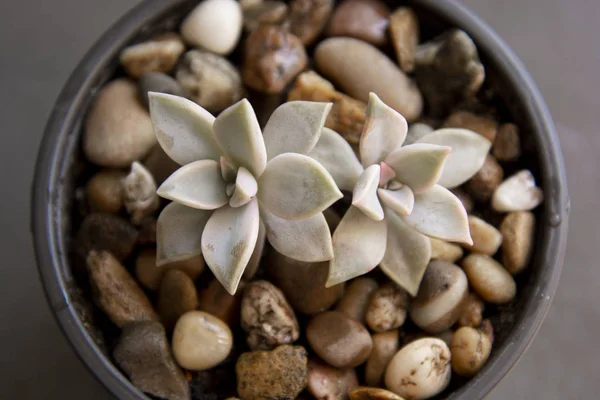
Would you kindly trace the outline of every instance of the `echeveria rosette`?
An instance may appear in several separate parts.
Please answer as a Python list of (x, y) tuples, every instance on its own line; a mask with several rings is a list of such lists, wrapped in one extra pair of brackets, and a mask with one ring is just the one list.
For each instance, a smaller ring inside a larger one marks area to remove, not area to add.
[(466, 212), (460, 200), (447, 189), (462, 184), (480, 169), (491, 146), (489, 141), (472, 131), (461, 129), (440, 129), (425, 136), (416, 143), (403, 146), (407, 131), (407, 123), (403, 116), (383, 103), (375, 94), (371, 93), (367, 109), (367, 115), (359, 146), (360, 161), (345, 140), (333, 131), (325, 129), (311, 156), (322, 163), (331, 173), (339, 187), (353, 192), (352, 204), (342, 219), (333, 235), (334, 258), (330, 261), (328, 287), (364, 274), (378, 265), (389, 277), (412, 295), (416, 295), (422, 277), (431, 255), (430, 237), (457, 242), (472, 243)]
[(299, 101), (285, 103), (275, 110), (262, 133), (251, 104), (244, 98), (215, 117), (198, 105), (182, 97), (158, 93), (150, 93), (150, 112), (158, 141), (168, 156), (181, 165), (156, 191), (160, 196), (173, 201), (160, 214), (157, 225), (157, 266), (202, 255), (215, 276), (229, 293), (234, 294), (245, 269), (260, 238), (260, 226), (264, 223), (267, 238), (275, 249), (293, 259), (309, 262), (326, 261), (333, 257), (332, 241), (328, 226), (322, 212), (342, 196), (329, 172), (317, 161), (307, 155), (318, 141), (331, 104)]

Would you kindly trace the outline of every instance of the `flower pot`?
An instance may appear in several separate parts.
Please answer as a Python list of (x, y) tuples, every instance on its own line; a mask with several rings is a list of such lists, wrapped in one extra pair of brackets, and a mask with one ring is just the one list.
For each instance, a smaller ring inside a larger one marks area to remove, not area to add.
[[(107, 389), (120, 399), (147, 399), (113, 364), (108, 355), (94, 340), (94, 327), (88, 324), (85, 303), (81, 302), (73, 271), (68, 260), (69, 242), (72, 235), (74, 180), (80, 155), (78, 151), (84, 117), (95, 94), (117, 71), (119, 51), (125, 46), (178, 25), (184, 15), (198, 3), (193, 0), (150, 0), (140, 4), (110, 28), (88, 53), (72, 75), (56, 102), (40, 147), (32, 191), (32, 231), (39, 270), (48, 300), (60, 326), (79, 356)], [(531, 267), (517, 279), (519, 289), (518, 300), (507, 309), (501, 309), (495, 325), (499, 333), (489, 361), (476, 377), (470, 380), (454, 379), (444, 398), (481, 398), (489, 392), (518, 360), (534, 337), (548, 309), (559, 279), (566, 241), (569, 206), (563, 161), (554, 127), (546, 105), (525, 69), (512, 52), (490, 28), (464, 7), (452, 1), (419, 0), (405, 2), (415, 9), (425, 27), (424, 36), (431, 36), (448, 27), (457, 27), (467, 32), (476, 43), (490, 80), (497, 83), (496, 88), (512, 117), (528, 134), (524, 144), (537, 157), (527, 162), (547, 195), (543, 204), (537, 211), (537, 241)]]

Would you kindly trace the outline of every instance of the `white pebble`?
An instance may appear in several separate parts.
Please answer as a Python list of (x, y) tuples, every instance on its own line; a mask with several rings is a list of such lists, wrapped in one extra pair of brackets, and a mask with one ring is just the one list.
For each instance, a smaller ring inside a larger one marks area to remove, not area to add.
[(528, 170), (523, 170), (508, 178), (498, 186), (493, 195), (492, 202), (493, 209), (500, 212), (525, 211), (531, 210), (538, 206), (543, 200), (543, 191), (536, 186), (533, 174)]

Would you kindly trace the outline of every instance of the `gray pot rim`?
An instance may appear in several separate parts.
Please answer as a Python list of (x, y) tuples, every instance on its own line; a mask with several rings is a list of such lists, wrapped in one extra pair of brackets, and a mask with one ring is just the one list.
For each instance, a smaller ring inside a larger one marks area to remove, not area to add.
[[(68, 295), (66, 247), (61, 230), (63, 212), (61, 206), (65, 193), (66, 157), (75, 147), (80, 129), (82, 116), (94, 92), (94, 85), (107, 78), (106, 71), (108, 66), (114, 65), (116, 53), (148, 27), (170, 14), (173, 9), (184, 6), (187, 0), (148, 0), (136, 6), (110, 28), (89, 51), (68, 80), (57, 100), (47, 124), (39, 150), (32, 189), (31, 214), (31, 229), (38, 267), (47, 299), (59, 325), (78, 356), (103, 385), (119, 399), (147, 399), (111, 362), (93, 341), (83, 325)], [(548, 310), (560, 276), (566, 243), (570, 202), (568, 196), (564, 164), (553, 122), (546, 105), (526, 69), (511, 50), (490, 27), (465, 7), (453, 0), (419, 0), (418, 5), (439, 15), (452, 24), (466, 31), (474, 40), (479, 48), (503, 75), (509, 85), (514, 88), (534, 129), (540, 151), (541, 173), (546, 195), (543, 214), (546, 241), (537, 249), (536, 258), (544, 267), (544, 273), (540, 275), (535, 290), (526, 300), (519, 319), (509, 336), (481, 372), (460, 389), (449, 395), (448, 399), (466, 398), (477, 399), (484, 397), (508, 372), (531, 343)]]

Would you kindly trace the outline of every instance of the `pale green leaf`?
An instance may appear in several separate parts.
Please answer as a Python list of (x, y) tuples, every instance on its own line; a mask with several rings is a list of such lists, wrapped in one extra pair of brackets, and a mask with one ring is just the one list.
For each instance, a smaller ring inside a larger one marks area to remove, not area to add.
[(257, 183), (255, 179), (246, 168), (240, 167), (237, 174), (235, 185), (235, 189), (230, 199), (229, 204), (232, 207), (238, 207), (243, 205), (249, 202), (253, 198), (254, 198), (257, 192)]
[(320, 138), (313, 150), (308, 155), (322, 164), (327, 169), (334, 179), (339, 188), (345, 190), (352, 190), (358, 178), (362, 172), (363, 168), (354, 151), (347, 141), (340, 135), (336, 132), (328, 128), (323, 128)]
[(380, 166), (375, 164), (366, 168), (359, 178), (353, 190), (352, 204), (363, 212), (370, 218), (376, 221), (382, 220), (384, 216), (383, 210), (377, 195), (377, 190), (380, 178)]
[(412, 212), (414, 204), (414, 194), (410, 188), (406, 185), (396, 190), (382, 189), (383, 188), (378, 189), (378, 196), (383, 205), (401, 215), (408, 215)]
[(163, 93), (149, 92), (150, 113), (157, 139), (162, 148), (169, 157), (181, 165), (185, 165), (198, 160), (211, 159), (217, 161), (222, 153), (214, 137), (212, 131), (214, 116), (197, 104), (185, 98)]
[(351, 206), (343, 217), (335, 231), (332, 238), (334, 257), (330, 262), (329, 271), (326, 287), (330, 287), (369, 272), (379, 264), (385, 253), (387, 228), (385, 220), (376, 221), (368, 217), (358, 208)]
[(447, 128), (434, 131), (424, 136), (418, 140), (418, 143), (426, 143), (451, 147), (451, 151), (446, 161), (441, 175), (437, 183), (447, 188), (455, 188), (470, 179), (483, 165), (486, 157), (491, 147), (491, 142), (475, 132), (466, 129), (452, 128)]
[(157, 221), (156, 235), (157, 245), (157, 266), (161, 266), (167, 264), (178, 261), (184, 261), (195, 257), (201, 254), (201, 241), (202, 233), (207, 222), (213, 211), (193, 209), (175, 202), (171, 202), (163, 210), (160, 214)]
[(172, 200), (192, 208), (211, 210), (222, 206), (229, 200), (226, 191), (226, 183), (221, 177), (219, 163), (213, 160), (201, 160), (186, 165), (180, 168), (176, 171), (158, 188), (157, 193), (161, 197)]
[(323, 213), (318, 213), (308, 218), (300, 220), (288, 220), (280, 218), (261, 207), (261, 216), (267, 231), (267, 237), (272, 247), (280, 253), (295, 260), (306, 262), (310, 262), (329, 261), (333, 256), (333, 252), (331, 236), (329, 228)]
[(260, 221), (257, 200), (253, 199), (244, 206), (234, 208), (226, 205), (215, 211), (206, 224), (202, 237), (202, 250), (206, 263), (217, 279), (230, 294), (235, 294), (240, 280), (254, 250), (257, 241)]
[(451, 150), (450, 147), (421, 143), (414, 144), (405, 146), (388, 155), (385, 161), (395, 172), (395, 180), (409, 186), (414, 193), (420, 193), (426, 191), (437, 182), (441, 175), (446, 160)]
[(264, 172), (258, 181), (258, 197), (262, 204), (267, 210), (281, 218), (293, 220), (305, 219), (321, 212), (343, 196), (337, 187), (332, 177), (323, 166), (313, 159), (307, 156), (291, 153), (284, 153), (272, 159), (268, 164)]
[(366, 118), (359, 144), (361, 159), (363, 166), (367, 167), (373, 164), (378, 164), (386, 158), (391, 153), (397, 149), (404, 143), (408, 128), (406, 119), (399, 113), (387, 105), (379, 99), (376, 94), (370, 93), (366, 114)]
[(313, 149), (319, 138), (327, 116), (332, 106), (330, 103), (303, 101), (291, 101), (283, 104), (276, 109), (269, 119), (264, 129), (264, 139), (269, 160), (282, 153), (289, 153), (307, 154)]
[(392, 211), (386, 208), (387, 236), (387, 245), (385, 254), (380, 263), (380, 268), (389, 278), (407, 291), (411, 296), (416, 296), (422, 278), (431, 256), (431, 248), (430, 241), (428, 237), (418, 232), (403, 222), (401, 218)]
[(434, 185), (431, 189), (426, 192), (415, 195), (415, 200), (413, 209), (410, 215), (401, 217), (406, 223), (425, 235), (448, 241), (461, 242), (472, 245), (467, 215), (463, 205), (457, 197), (447, 189), (439, 185)]
[(213, 131), (217, 142), (228, 157), (235, 165), (245, 167), (256, 177), (260, 176), (264, 169), (266, 164), (266, 150), (260, 127), (253, 109), (251, 105), (247, 99), (243, 99), (221, 112), (215, 120), (213, 126)]

